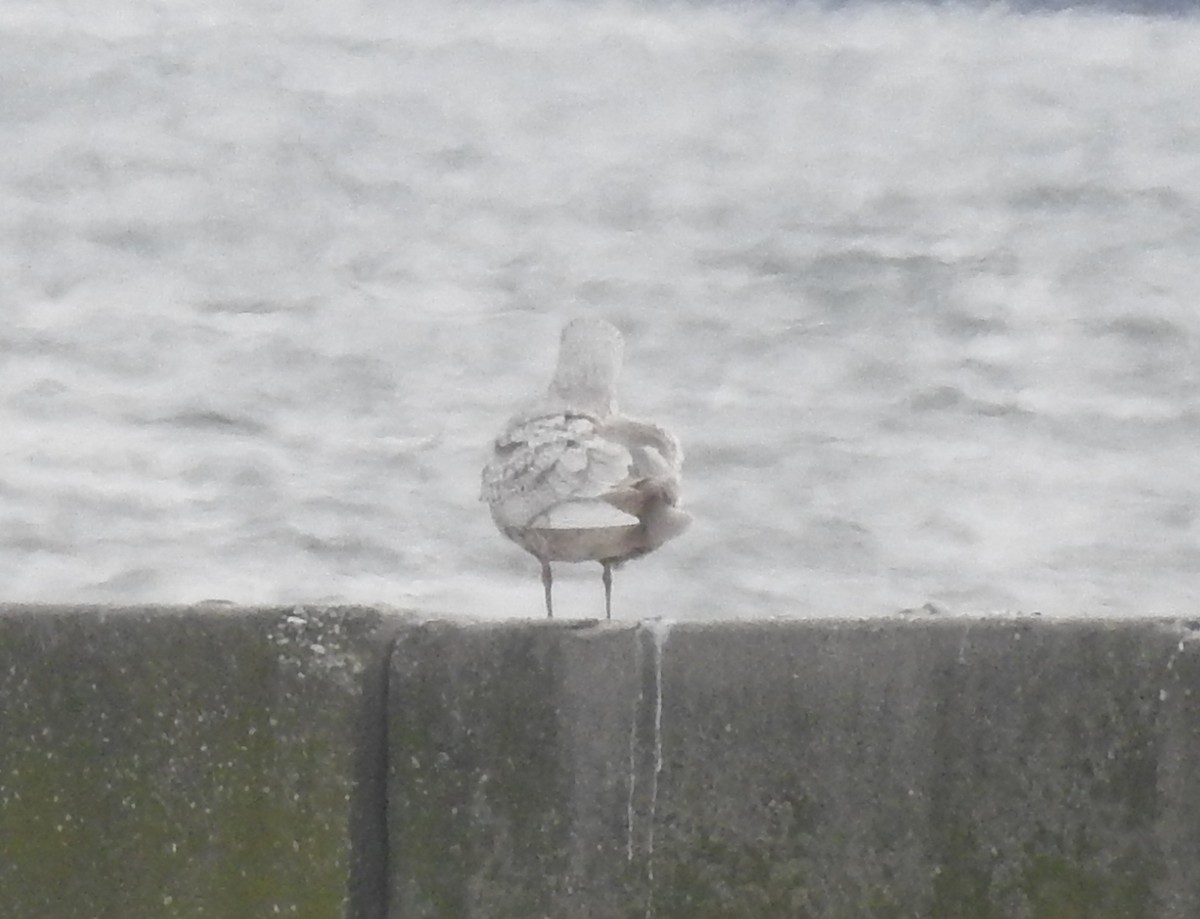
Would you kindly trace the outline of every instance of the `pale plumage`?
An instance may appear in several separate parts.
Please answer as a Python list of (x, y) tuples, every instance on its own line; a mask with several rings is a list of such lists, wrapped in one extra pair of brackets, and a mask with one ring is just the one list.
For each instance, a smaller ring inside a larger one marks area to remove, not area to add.
[(494, 454), (483, 473), (481, 494), (501, 532), (541, 561), (547, 615), (553, 615), (550, 561), (598, 561), (602, 563), (607, 615), (611, 617), (611, 568), (653, 550), (686, 529), (691, 517), (678, 508), (682, 452), (676, 439), (663, 428), (619, 415), (615, 405), (615, 386), (623, 347), (618, 330), (603, 320), (581, 319), (569, 323), (563, 332), (557, 369), (544, 400), (513, 417), (494, 443)]

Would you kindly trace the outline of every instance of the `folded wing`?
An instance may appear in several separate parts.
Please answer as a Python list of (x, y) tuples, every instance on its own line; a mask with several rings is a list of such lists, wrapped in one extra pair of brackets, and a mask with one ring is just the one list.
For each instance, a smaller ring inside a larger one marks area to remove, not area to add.
[(591, 415), (555, 412), (515, 418), (495, 442), (493, 458), (483, 472), (482, 495), (501, 527), (536, 527), (561, 528), (611, 526), (638, 522), (604, 499), (628, 484), (634, 476), (635, 459), (628, 446), (601, 433), (603, 424)]

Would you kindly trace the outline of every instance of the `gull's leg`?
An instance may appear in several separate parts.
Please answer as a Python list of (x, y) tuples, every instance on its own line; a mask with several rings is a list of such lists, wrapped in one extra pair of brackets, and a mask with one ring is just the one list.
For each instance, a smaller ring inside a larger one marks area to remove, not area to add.
[(552, 603), (552, 574), (550, 565), (548, 561), (542, 559), (541, 564), (541, 574), (544, 591), (546, 609), (548, 618), (553, 618)]
[(611, 563), (607, 561), (601, 561), (603, 570), (602, 579), (605, 590), (605, 597), (606, 619), (611, 619), (611, 598), (612, 576), (611, 572), (612, 568)]

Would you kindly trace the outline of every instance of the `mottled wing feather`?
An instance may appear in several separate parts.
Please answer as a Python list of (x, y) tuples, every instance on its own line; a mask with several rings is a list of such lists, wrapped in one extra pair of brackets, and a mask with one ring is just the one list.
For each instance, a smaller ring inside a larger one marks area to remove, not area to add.
[(629, 480), (633, 459), (627, 446), (599, 434), (599, 423), (589, 415), (555, 412), (514, 419), (496, 441), (493, 459), (484, 470), (481, 496), (490, 506), (497, 521), (505, 526), (527, 527), (536, 517), (565, 502), (600, 498)]

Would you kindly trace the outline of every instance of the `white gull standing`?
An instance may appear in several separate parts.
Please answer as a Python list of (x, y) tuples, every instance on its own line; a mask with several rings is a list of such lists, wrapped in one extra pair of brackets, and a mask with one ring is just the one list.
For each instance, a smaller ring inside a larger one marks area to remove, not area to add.
[(557, 368), (545, 397), (512, 418), (495, 441), (493, 457), (483, 471), (481, 496), (501, 532), (540, 561), (547, 617), (553, 617), (551, 561), (596, 561), (602, 564), (606, 618), (611, 618), (611, 572), (614, 567), (652, 551), (684, 531), (692, 517), (678, 508), (682, 451), (676, 438), (661, 427), (622, 416), (616, 409), (614, 390), (623, 352), (620, 331), (604, 320), (583, 318), (569, 322), (563, 330)]

